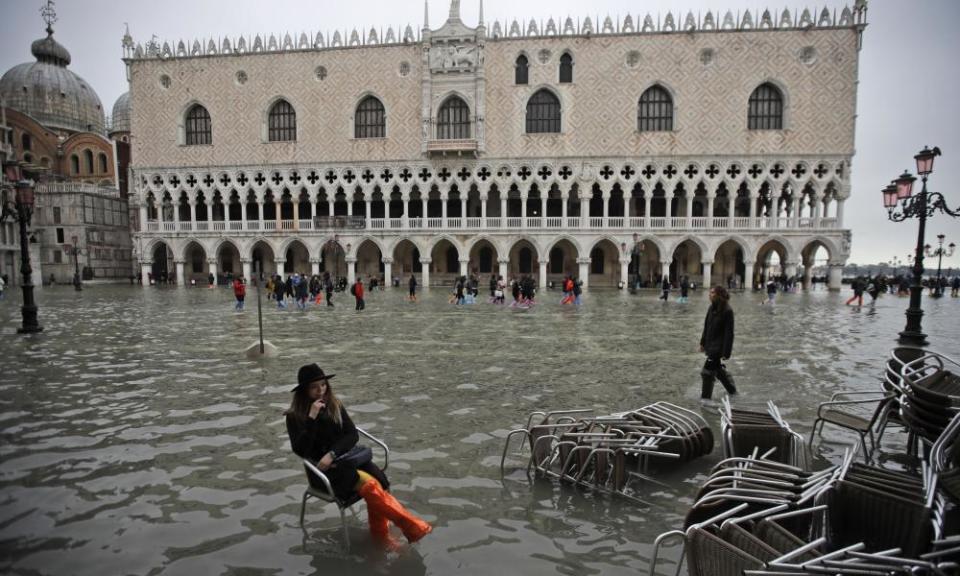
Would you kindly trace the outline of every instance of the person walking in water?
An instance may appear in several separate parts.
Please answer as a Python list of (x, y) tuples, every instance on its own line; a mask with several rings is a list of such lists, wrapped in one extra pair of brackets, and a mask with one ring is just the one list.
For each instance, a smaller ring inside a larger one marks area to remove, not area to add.
[(355, 311), (361, 311), (365, 309), (364, 293), (364, 289), (361, 277), (358, 277), (356, 281), (351, 288), (351, 293), (355, 296), (356, 304)]
[[(347, 501), (355, 494), (366, 500), (369, 530), (374, 539), (391, 548), (396, 546), (389, 532), (389, 521), (398, 526), (410, 543), (417, 542), (432, 531), (432, 526), (410, 512), (388, 492), (389, 482), (383, 471), (370, 460), (360, 463), (349, 457), (357, 446), (359, 434), (346, 409), (329, 384), (334, 374), (327, 375), (316, 363), (303, 366), (299, 369), (290, 407), (284, 414), (291, 448), (296, 455), (312, 463), (325, 474), (336, 497)], [(319, 489), (320, 480), (310, 473), (311, 485), (316, 481)]]
[(681, 278), (680, 287), (680, 292), (679, 303), (687, 303), (689, 294), (690, 284), (687, 277), (685, 276)]
[(661, 295), (659, 299), (664, 301), (665, 303), (668, 302), (671, 287), (669, 277), (665, 275), (662, 280), (661, 287)]
[(864, 284), (861, 277), (856, 277), (851, 284), (851, 289), (852, 287), (854, 293), (852, 297), (846, 301), (846, 305), (850, 305), (854, 300), (857, 300), (857, 306), (862, 306), (863, 300)]
[(327, 307), (334, 307), (332, 302), (332, 298), (334, 290), (333, 282), (328, 272), (324, 272), (323, 284), (327, 305), (326, 303)]
[(417, 300), (416, 294), (417, 282), (415, 276), (412, 272), (409, 281), (409, 287), (408, 300), (412, 302), (416, 302)]
[(731, 357), (734, 337), (734, 314), (729, 304), (729, 294), (725, 287), (715, 286), (709, 292), (710, 304), (705, 319), (699, 349), (706, 354), (706, 360), (701, 371), (702, 382), (701, 403), (705, 405), (713, 404), (712, 395), (715, 380), (719, 380), (726, 390), (729, 396), (737, 396), (737, 391), (733, 378), (729, 375), (723, 362)]
[(233, 285), (233, 289), (236, 300), (235, 311), (243, 311), (244, 307), (245, 294), (246, 290), (242, 278), (237, 277), (234, 281)]
[(766, 290), (767, 298), (762, 304), (774, 305), (777, 292), (777, 285), (776, 281), (772, 277), (767, 281)]

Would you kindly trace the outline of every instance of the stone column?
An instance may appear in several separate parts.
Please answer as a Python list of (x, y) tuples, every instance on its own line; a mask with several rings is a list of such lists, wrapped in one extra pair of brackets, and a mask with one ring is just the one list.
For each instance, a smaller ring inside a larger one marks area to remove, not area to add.
[(509, 260), (504, 258), (498, 258), (498, 274), (503, 278), (505, 282), (509, 282), (508, 272), (508, 268)]
[(433, 259), (429, 258), (425, 258), (421, 257), (420, 262), (422, 267), (421, 278), (421, 286), (424, 288), (429, 288), (430, 284), (430, 265)]
[(467, 196), (466, 198), (467, 193), (461, 193), (461, 227), (466, 229), (467, 225), (466, 219), (467, 217)]
[(714, 216), (714, 206), (716, 197), (715, 193), (710, 193), (707, 197), (707, 215), (708, 217), (707, 228), (713, 228), (714, 226), (713, 220)]
[(184, 266), (184, 261), (180, 260), (175, 260), (175, 268), (176, 284), (180, 286), (185, 286), (186, 284), (184, 274), (185, 267)]
[[(145, 204), (141, 204), (139, 208), (140, 229), (141, 233), (147, 231), (148, 216), (147, 215), (147, 207)], [(146, 285), (146, 283), (143, 284)]]
[(260, 223), (260, 228), (262, 231), (262, 223), (264, 220), (264, 203), (262, 200), (258, 200), (257, 205), (258, 203), (258, 223)]
[(142, 286), (147, 288), (150, 284), (150, 275), (153, 262), (151, 261), (140, 261), (141, 270)]
[(501, 228), (506, 228), (507, 226), (506, 219), (508, 214), (507, 209), (507, 196), (502, 192), (500, 193), (501, 205)]
[(333, 199), (328, 199), (328, 216), (332, 218), (335, 214), (335, 200)]
[(542, 193), (541, 200), (541, 218), (542, 226), (545, 227), (546, 225), (547, 210), (547, 206), (548, 198), (547, 199), (548, 192), (544, 192), (546, 193)]
[(480, 196), (481, 208), (481, 229), (485, 229), (487, 226), (486, 218), (487, 220), (487, 206), (488, 196)]
[(577, 260), (579, 271), (578, 280), (582, 283), (582, 287), (587, 288), (589, 284), (589, 266), (591, 261), (590, 258), (578, 258)]
[[(409, 192), (401, 192), (401, 199), (403, 208), (403, 212), (401, 216), (402, 220), (401, 225), (403, 229), (409, 229)], [(385, 210), (387, 210), (387, 215), (389, 215), (389, 203), (385, 203)]]
[(745, 271), (743, 285), (746, 290), (752, 290), (754, 286), (754, 265), (751, 261), (745, 264)]
[(568, 207), (568, 203), (569, 195), (564, 193), (561, 197), (562, 207), (561, 214), (562, 220), (561, 224), (561, 228), (567, 228)]
[[(353, 216), (353, 208), (355, 191), (351, 191), (346, 193), (347, 209), (347, 216)], [(352, 280), (351, 283), (352, 285)]]
[(549, 261), (547, 260), (539, 260), (539, 287), (544, 290), (547, 286), (547, 268)]
[(209, 259), (208, 264), (209, 274), (213, 274), (215, 281), (215, 285), (216, 285), (218, 273), (218, 267), (216, 259)]
[[(365, 227), (368, 231), (371, 227), (371, 199), (367, 198), (365, 200)], [(389, 202), (387, 202), (385, 207), (388, 212), (384, 215), (389, 217)]]
[(465, 259), (461, 258), (459, 261), (459, 276), (467, 276), (469, 273), (468, 267), (469, 259)]
[(800, 196), (799, 194), (795, 194), (791, 201), (792, 207), (790, 216), (791, 222), (791, 227), (795, 228), (799, 227), (800, 209), (801, 209)]
[(686, 190), (686, 225), (688, 229), (692, 229), (693, 227), (692, 219), (693, 205), (695, 190)]
[(673, 215), (672, 208), (672, 201), (674, 196), (675, 190), (672, 189), (668, 190), (665, 189), (665, 213), (667, 220), (666, 225), (668, 228), (672, 228), (672, 219)]
[(645, 191), (644, 197), (645, 213), (644, 211), (645, 228), (650, 228), (651, 208), (651, 195)]
[(836, 210), (836, 228), (840, 229), (843, 228), (843, 210), (844, 206), (845, 198), (837, 198), (836, 203), (837, 203)]
[(736, 213), (736, 208), (737, 190), (729, 190), (728, 193), (728, 229), (732, 229), (734, 225), (734, 220)]
[(755, 190), (753, 186), (749, 186), (749, 193), (750, 202), (749, 215), (750, 219), (748, 228), (755, 228), (755, 220), (757, 213), (757, 203), (759, 196), (759, 189)]
[(804, 290), (810, 290), (812, 285), (812, 270), (814, 262), (812, 257), (808, 260), (805, 260), (803, 263), (804, 268), (802, 284)]
[(321, 258), (310, 258), (311, 268), (311, 274), (316, 276), (320, 276), (320, 270)]
[(282, 225), (281, 223), (282, 219), (282, 197), (275, 197), (274, 200), (275, 220), (276, 230), (282, 230)]
[(392, 286), (392, 265), (393, 259), (389, 257), (382, 258), (384, 265), (384, 281), (387, 287)]
[(247, 205), (245, 202), (241, 202), (241, 230), (247, 230), (247, 222), (248, 216), (247, 209)]
[(780, 192), (776, 192), (772, 197), (771, 203), (770, 218), (769, 228), (779, 227), (780, 203), (781, 196)]
[(422, 215), (421, 219), (422, 223), (422, 228), (427, 228), (427, 224), (426, 220), (428, 215), (428, 194), (424, 195), (421, 191)]
[(448, 200), (448, 195), (441, 193), (442, 215), (442, 226), (444, 229), (448, 226), (447, 222), (448, 214), (447, 206)]
[(241, 259), (242, 267), (242, 273), (243, 277), (248, 284), (252, 282), (253, 278), (252, 265), (252, 260)]
[[(355, 282), (356, 276), (356, 266), (357, 258), (354, 256), (348, 256), (345, 258), (347, 267), (347, 276), (348, 284), (351, 285)], [(279, 261), (278, 264), (279, 267)]]
[[(823, 198), (819, 193), (819, 191), (815, 191), (815, 194), (812, 199), (813, 203), (813, 226), (816, 230), (820, 228), (820, 221), (822, 216), (822, 212)], [(832, 275), (832, 268), (831, 273)]]
[[(193, 201), (188, 202), (190, 215), (191, 229), (196, 231), (197, 227), (196, 208), (196, 203), (197, 202)], [(179, 209), (175, 209), (174, 214), (175, 222), (178, 222), (179, 216)], [(179, 229), (179, 226), (176, 227)]]
[(522, 218), (521, 226), (525, 228), (526, 227), (527, 209), (527, 204), (528, 196), (526, 192), (521, 192), (521, 220)]
[(828, 288), (830, 291), (837, 292), (841, 290), (842, 286), (843, 263), (829, 263), (829, 271)]
[(624, 288), (629, 288), (629, 269), (630, 259), (620, 259), (620, 280)]
[(701, 280), (701, 285), (708, 289), (712, 286), (712, 269), (713, 261), (702, 261), (703, 268), (703, 272)]
[(602, 203), (603, 207), (602, 214), (602, 227), (606, 228), (608, 226), (609, 210), (610, 191), (601, 188), (602, 196)]
[(797, 275), (797, 262), (784, 262), (784, 273), (788, 278), (792, 278)]

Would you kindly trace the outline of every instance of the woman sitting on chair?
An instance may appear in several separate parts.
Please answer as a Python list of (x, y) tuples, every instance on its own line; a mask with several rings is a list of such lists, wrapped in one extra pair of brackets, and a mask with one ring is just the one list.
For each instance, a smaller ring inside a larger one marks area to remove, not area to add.
[(333, 392), (328, 380), (335, 375), (327, 375), (316, 363), (300, 367), (298, 374), (298, 384), (292, 391), (294, 395), (291, 405), (285, 414), (288, 434), (294, 453), (313, 463), (327, 475), (336, 497), (346, 501), (355, 491), (366, 501), (370, 531), (375, 538), (389, 542), (388, 520), (397, 525), (410, 543), (418, 541), (433, 529), (430, 525), (410, 513), (387, 491), (389, 484), (384, 473), (371, 461), (356, 467), (347, 461), (337, 460), (357, 444), (359, 435), (345, 408)]

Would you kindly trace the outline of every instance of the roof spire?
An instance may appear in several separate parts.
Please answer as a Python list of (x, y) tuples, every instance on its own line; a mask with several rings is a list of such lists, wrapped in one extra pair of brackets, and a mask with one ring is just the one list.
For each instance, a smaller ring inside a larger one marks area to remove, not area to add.
[(449, 19), (451, 21), (460, 21), (460, 0), (451, 0), (451, 4), (450, 8)]
[(429, 13), (428, 0), (424, 0), (424, 21), (423, 25), (424, 29), (429, 27)]
[(57, 16), (54, 7), (54, 0), (47, 0), (46, 5), (40, 8), (41, 18), (47, 23), (46, 31), (50, 34), (54, 33), (52, 26), (57, 20)]
[(484, 17), (483, 4), (483, 0), (480, 0), (479, 7), (479, 25), (484, 25)]

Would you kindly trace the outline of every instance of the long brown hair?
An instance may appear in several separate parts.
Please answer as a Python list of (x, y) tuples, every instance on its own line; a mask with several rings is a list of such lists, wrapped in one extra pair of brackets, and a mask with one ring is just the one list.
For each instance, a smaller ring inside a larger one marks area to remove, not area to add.
[(717, 297), (717, 301), (714, 305), (712, 301), (711, 304), (716, 306), (718, 310), (723, 311), (729, 308), (729, 300), (730, 298), (729, 293), (725, 287), (720, 285), (715, 285), (712, 290)]
[[(294, 393), (290, 406), (285, 414), (292, 415), (299, 420), (303, 421), (307, 419), (313, 402), (309, 396), (309, 390), (312, 383), (307, 385), (298, 387)], [(327, 381), (327, 389), (323, 399), (326, 405), (324, 412), (336, 423), (338, 427), (342, 426), (342, 418), (341, 416), (342, 404), (335, 394), (328, 380)]]

